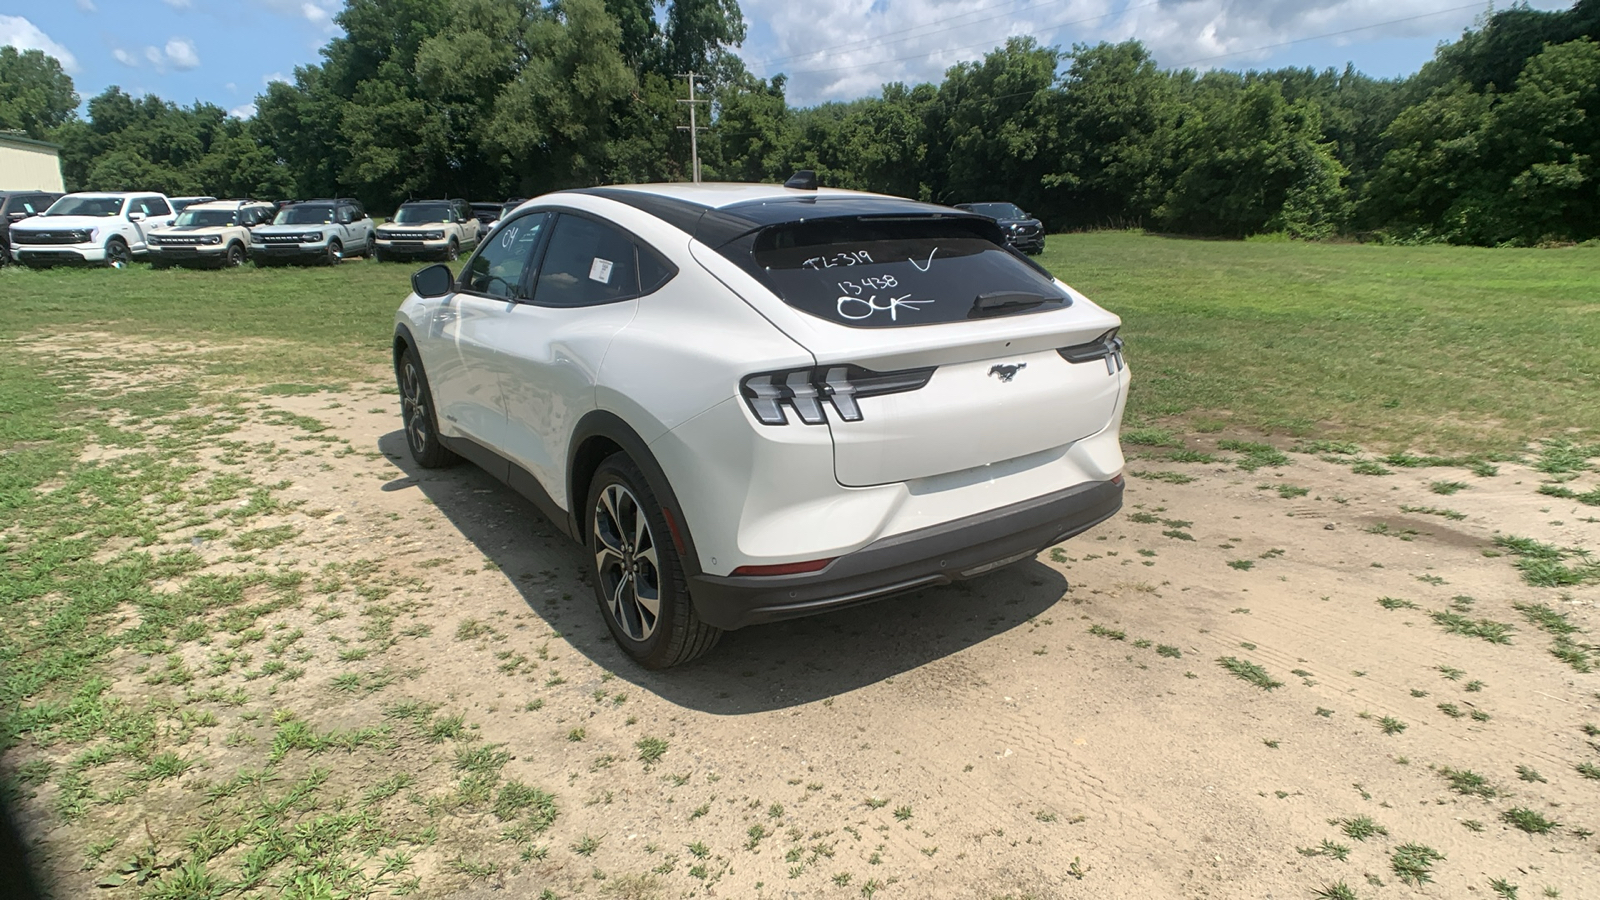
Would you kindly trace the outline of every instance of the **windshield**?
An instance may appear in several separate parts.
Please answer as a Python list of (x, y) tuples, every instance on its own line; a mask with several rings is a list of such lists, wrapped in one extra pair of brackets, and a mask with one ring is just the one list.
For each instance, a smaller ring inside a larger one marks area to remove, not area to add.
[(273, 223), (279, 225), (294, 224), (326, 224), (334, 222), (334, 207), (330, 205), (315, 205), (301, 204), (286, 208), (278, 213)]
[(171, 206), (176, 211), (181, 211), (192, 205), (203, 202), (209, 202), (216, 198), (179, 198), (171, 200)]
[(115, 217), (120, 213), (125, 199), (118, 197), (78, 197), (68, 196), (58, 200), (42, 215), (51, 216)]
[(219, 209), (199, 209), (189, 208), (182, 212), (174, 223), (178, 227), (190, 228), (219, 227), (235, 224), (237, 214), (235, 210)]
[(1071, 299), (1049, 276), (987, 236), (991, 225), (970, 220), (910, 219), (882, 220), (862, 219), (832, 220), (825, 219), (770, 227), (748, 244), (753, 273), (790, 306), (814, 316), (853, 327), (906, 327), (1061, 308)]
[(448, 221), (449, 215), (449, 206), (445, 204), (416, 204), (401, 206), (392, 221), (396, 224), (410, 224), (439, 223)]
[(970, 211), (996, 219), (1018, 219), (1026, 217), (1022, 210), (1014, 204), (1008, 203), (977, 203), (965, 205)]

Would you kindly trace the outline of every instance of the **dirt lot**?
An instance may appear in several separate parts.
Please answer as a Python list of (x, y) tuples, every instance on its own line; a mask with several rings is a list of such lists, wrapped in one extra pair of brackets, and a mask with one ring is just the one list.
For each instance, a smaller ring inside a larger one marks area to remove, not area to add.
[[(201, 860), (248, 895), (313, 897), (344, 883), (375, 895), (674, 897), (1392, 897), (1595, 896), (1600, 864), (1600, 677), (1598, 587), (1529, 585), (1504, 535), (1562, 548), (1600, 548), (1600, 508), (1536, 493), (1550, 475), (1508, 462), (1491, 475), (1438, 465), (1354, 474), (1355, 457), (1293, 452), (1282, 465), (1216, 449), (1220, 435), (1186, 435), (1186, 446), (1213, 461), (1181, 463), (1134, 453), (1123, 513), (1085, 536), (986, 578), (812, 619), (730, 633), (707, 660), (663, 674), (637, 670), (610, 643), (583, 574), (584, 555), (522, 500), (474, 467), (423, 472), (406, 455), (392, 390), (376, 383), (339, 392), (258, 394), (131, 424), (109, 403), (110, 426), (159, 434), (197, 416), (218, 433), (193, 443), (189, 492), (230, 471), (266, 487), (275, 503), (254, 514), (247, 490), (145, 543), (111, 539), (102, 552), (199, 553), (187, 579), (260, 573), (242, 598), (259, 611), (240, 628), (219, 614), (172, 638), (168, 653), (114, 652), (108, 696), (161, 709), (161, 727), (141, 757), (79, 765), (100, 732), (74, 743), (62, 729), (23, 738), (4, 763), (23, 778), (24, 827), (60, 896), (79, 896), (148, 847), (149, 884), (176, 887), (182, 860)], [(285, 879), (293, 853), (251, 861), (279, 838), (333, 853), (339, 862)], [(38, 365), (98, 366), (65, 344), (33, 343)], [(87, 464), (162, 451), (93, 443)], [(128, 607), (104, 617), (107, 632), (137, 627), (140, 615)], [(305, 580), (275, 596), (272, 578), (293, 572)], [(277, 839), (251, 831), (270, 809)], [(151, 774), (162, 750), (185, 762)], [(1592, 468), (1565, 487), (1593, 489)]]

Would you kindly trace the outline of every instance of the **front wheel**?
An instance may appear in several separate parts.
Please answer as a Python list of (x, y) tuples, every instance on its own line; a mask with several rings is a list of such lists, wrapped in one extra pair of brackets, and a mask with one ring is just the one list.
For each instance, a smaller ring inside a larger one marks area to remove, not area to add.
[(445, 261), (454, 261), (458, 259), (460, 250), (458, 242), (454, 239), (451, 239), (447, 246), (445, 253)]
[(625, 454), (618, 452), (601, 463), (591, 484), (587, 506), (590, 511), (588, 544), (594, 560), (594, 585), (600, 612), (619, 647), (645, 668), (662, 669), (695, 660), (715, 646), (723, 632), (700, 621), (692, 604), (682, 563), (666, 523), (661, 504), (639, 467)]
[(106, 246), (106, 252), (105, 263), (107, 267), (122, 269), (126, 268), (130, 265), (132, 260), (131, 253), (126, 243), (119, 238), (112, 238)]
[(343, 251), (342, 242), (336, 240), (330, 240), (327, 246), (325, 261), (327, 265), (332, 266), (338, 265), (343, 260)]
[(445, 448), (440, 440), (431, 392), (420, 359), (414, 347), (407, 347), (396, 361), (396, 374), (402, 405), (402, 419), (409, 450), (416, 463), (425, 468), (439, 468), (451, 465), (459, 459), (453, 452)]
[(246, 260), (246, 254), (244, 248), (240, 245), (236, 243), (230, 245), (227, 250), (224, 265), (229, 268), (235, 268), (242, 267)]

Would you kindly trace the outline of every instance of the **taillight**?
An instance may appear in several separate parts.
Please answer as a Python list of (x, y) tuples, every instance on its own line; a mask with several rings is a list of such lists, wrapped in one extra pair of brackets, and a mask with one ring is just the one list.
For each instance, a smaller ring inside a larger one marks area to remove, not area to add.
[(1122, 356), (1123, 340), (1117, 335), (1118, 329), (1112, 329), (1091, 342), (1058, 349), (1057, 352), (1070, 363), (1080, 363), (1103, 359), (1109, 375), (1124, 368), (1125, 363)]
[(828, 419), (822, 404), (831, 403), (841, 420), (849, 422), (862, 421), (863, 414), (857, 401), (861, 398), (918, 390), (928, 383), (936, 367), (880, 373), (852, 365), (843, 365), (763, 373), (747, 376), (741, 383), (740, 392), (759, 422), (769, 425), (784, 425), (789, 423), (783, 406), (789, 406), (804, 424), (825, 424)]

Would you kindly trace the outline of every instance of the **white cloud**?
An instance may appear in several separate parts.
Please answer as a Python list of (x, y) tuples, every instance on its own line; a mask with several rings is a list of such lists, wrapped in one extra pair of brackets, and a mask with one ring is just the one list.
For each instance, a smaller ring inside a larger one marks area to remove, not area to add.
[(241, 119), (247, 119), (251, 118), (256, 114), (257, 110), (256, 104), (252, 102), (235, 107), (229, 111), (229, 115)]
[(282, 82), (288, 84), (293, 84), (292, 79), (278, 71), (270, 74), (263, 76), (263, 85), (269, 85), (273, 82)]
[(94, 0), (76, 0), (77, 7), (82, 11), (88, 13), (94, 13), (98, 11)]
[(175, 9), (186, 9), (192, 7), (192, 0), (162, 0), (168, 6)]
[(146, 61), (155, 71), (163, 74), (170, 70), (183, 71), (191, 70), (200, 66), (201, 62), (193, 42), (186, 38), (173, 37), (162, 47), (147, 45), (142, 52), (143, 59), (131, 52), (122, 48), (113, 48), (112, 55), (122, 65), (132, 68), (139, 68)]
[(38, 49), (56, 58), (67, 72), (72, 73), (79, 71), (79, 67), (75, 56), (63, 46), (52, 39), (25, 17), (18, 16), (0, 15), (0, 45), (8, 45), (20, 50)]
[[(757, 75), (789, 74), (789, 99), (799, 104), (869, 95), (888, 81), (938, 81), (950, 64), (978, 59), (1013, 35), (1030, 35), (1046, 46), (1137, 39), (1143, 41), (1162, 66), (1243, 67), (1275, 54), (1280, 59), (1294, 51), (1279, 45), (1322, 36), (1338, 44), (1427, 36), (1450, 40), (1484, 10), (1481, 2), (1437, 0), (957, 0), (878, 0), (868, 6), (856, 0), (741, 0), (752, 36), (740, 53)], [(1571, 0), (1536, 0), (1533, 6), (1550, 9), (1567, 7)]]
[(333, 20), (334, 15), (344, 6), (342, 0), (256, 0), (259, 4), (271, 12), (288, 17), (300, 19), (310, 24), (319, 32), (331, 35), (340, 31), (339, 27)]
[(197, 68), (200, 64), (200, 60), (193, 42), (185, 38), (173, 37), (166, 43), (164, 52), (168, 63), (175, 69), (182, 71)]

